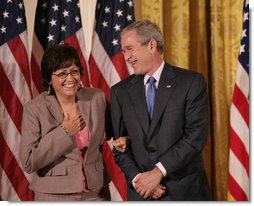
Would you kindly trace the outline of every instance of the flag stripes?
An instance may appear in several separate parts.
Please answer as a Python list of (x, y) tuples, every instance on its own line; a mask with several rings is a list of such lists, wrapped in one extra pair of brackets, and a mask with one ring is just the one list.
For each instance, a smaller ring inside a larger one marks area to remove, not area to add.
[[(104, 141), (103, 149), (104, 149), (103, 153), (103, 157), (106, 163), (106, 165), (112, 178), (114, 185), (121, 196), (122, 200), (127, 200), (127, 190), (126, 192), (127, 185), (125, 181), (122, 181), (126, 178), (125, 177), (118, 166), (115, 164), (113, 155), (112, 150), (109, 145), (110, 143), (105, 140)], [(116, 199), (116, 196), (115, 198), (113, 194), (114, 199)]]
[[(9, 81), (0, 62), (0, 81), (3, 83), (2, 88), (0, 91), (0, 95), (2, 100), (1, 111), (2, 111), (5, 107), (8, 112), (11, 118), (17, 129), (21, 132), (21, 123), (22, 117), (21, 115), (17, 115), (17, 111), (20, 111), (22, 114), (23, 108), (23, 106), (17, 94), (13, 89), (12, 85)], [(1, 113), (1, 114), (3, 121), (6, 117), (3, 116), (3, 113)], [(8, 93), (6, 92), (4, 91), (8, 91)]]
[(246, 97), (242, 91), (242, 89), (237, 86), (239, 85), (235, 85), (234, 91), (235, 95), (234, 94), (233, 99), (232, 101), (234, 105), (237, 105), (237, 109), (245, 122), (248, 127), (249, 127), (249, 103)]
[(236, 199), (240, 200), (247, 201), (248, 199), (245, 193), (242, 189), (242, 188), (235, 180), (230, 174), (229, 176), (229, 180), (228, 180), (230, 185), (233, 186), (229, 189), (230, 195), (229, 193), (230, 197), (230, 200), (234, 200)]
[(0, 81), (2, 85), (0, 89), (0, 148), (1, 153), (0, 158), (0, 168), (1, 172), (0, 193), (1, 199), (6, 200), (33, 200), (33, 192), (28, 188), (29, 182), (29, 175), (23, 172), (19, 157), (21, 134), (21, 128), (23, 105), (32, 98), (32, 86), (29, 60), (28, 55), (28, 50), (26, 24), (26, 20), (24, 14), (24, 6), (22, 0), (2, 0), (0, 6), (0, 14), (4, 16), (0, 18), (1, 33), (0, 44)]
[(0, 158), (1, 166), (5, 172), (8, 177), (17, 194), (22, 201), (29, 200), (33, 199), (33, 193), (30, 191), (23, 188), (27, 188), (29, 184), (26, 178), (23, 173), (22, 169), (19, 166), (17, 162), (15, 157), (13, 155), (12, 151), (10, 150), (8, 145), (4, 139), (4, 138), (1, 132), (0, 133), (0, 148), (1, 154)]
[(84, 58), (86, 54), (84, 50), (85, 49), (85, 45), (84, 38), (82, 36), (82, 28), (76, 32), (76, 34), (69, 36), (63, 41), (71, 45), (76, 48), (77, 51), (79, 55), (80, 59), (81, 62), (84, 68), (83, 73), (84, 71), (82, 78), (82, 82), (84, 86), (90, 87), (90, 83), (89, 76), (88, 72), (87, 65), (85, 58)]
[(235, 153), (239, 160), (241, 162), (247, 173), (249, 176), (249, 163), (248, 165), (249, 155), (244, 144), (240, 139), (233, 129), (231, 129), (231, 141), (235, 142), (235, 144), (231, 146), (231, 149), (234, 155)]
[[(229, 191), (236, 201), (247, 201), (249, 198), (249, 187), (248, 183), (249, 181), (249, 177), (247, 173), (246, 172), (245, 168), (243, 168), (242, 164), (232, 151), (230, 149), (230, 155), (233, 162), (234, 160), (234, 165), (232, 164), (230, 165), (229, 183), (228, 182), (229, 186), (230, 184)], [(239, 199), (239, 197), (243, 198), (244, 199)]]
[[(108, 101), (110, 101), (110, 87), (129, 76), (132, 70), (127, 67), (121, 51), (120, 38), (120, 33), (123, 28), (135, 20), (134, 14), (133, 1), (131, 0), (126, 1), (120, 0), (97, 0), (96, 13), (96, 22), (95, 29), (92, 40), (92, 48), (89, 59), (89, 68), (92, 87), (101, 88), (106, 95)], [(104, 144), (104, 158), (107, 166), (112, 177), (112, 180), (121, 197), (121, 200), (127, 200), (127, 191), (126, 193), (127, 184), (124, 176), (120, 168), (115, 163), (111, 148), (110, 141)], [(112, 200), (119, 200), (117, 196), (112, 195)]]
[(95, 60), (93, 56), (90, 56), (89, 61), (89, 66), (93, 68), (94, 69), (90, 70), (91, 82), (91, 86), (94, 87), (99, 88), (103, 90), (108, 100), (110, 99), (110, 87), (108, 85), (106, 79), (105, 81), (105, 77), (102, 73), (100, 69), (100, 67), (98, 67)]
[(113, 56), (111, 60), (121, 80), (125, 79), (126, 77), (130, 75), (130, 74), (127, 68), (122, 51), (121, 50)]
[(228, 199), (238, 201), (249, 201), (249, 144), (250, 140), (249, 129), (249, 1), (245, 0), (243, 7), (243, 24), (241, 42), (239, 52), (237, 70), (235, 85), (233, 94), (232, 103), (230, 111), (230, 138), (229, 161), (228, 188)]
[[(0, 190), (0, 201), (6, 200), (19, 201), (20, 201), (20, 199), (17, 194), (12, 185), (5, 172), (1, 166), (1, 163), (0, 165), (0, 175), (1, 173), (0, 185), (4, 186), (4, 189), (2, 190)], [(5, 198), (2, 198), (3, 197)]]
[[(235, 132), (240, 140), (241, 141), (242, 141), (247, 152), (249, 153), (249, 130), (248, 126), (245, 122), (236, 106), (232, 105), (231, 108), (231, 117), (230, 115), (231, 123), (231, 127), (234, 132), (235, 130)], [(236, 120), (238, 121), (233, 121)]]
[[(22, 36), (22, 33), (21, 35), (14, 38), (11, 41), (7, 42), (9, 48), (17, 64), (20, 68), (21, 72), (22, 72), (27, 84), (30, 91), (32, 97), (31, 84), (30, 70), (27, 69), (27, 65), (29, 65), (29, 62), (27, 52), (28, 51), (25, 47), (23, 42), (21, 41), (20, 36)], [(19, 45), (18, 49), (17, 50), (17, 45)]]

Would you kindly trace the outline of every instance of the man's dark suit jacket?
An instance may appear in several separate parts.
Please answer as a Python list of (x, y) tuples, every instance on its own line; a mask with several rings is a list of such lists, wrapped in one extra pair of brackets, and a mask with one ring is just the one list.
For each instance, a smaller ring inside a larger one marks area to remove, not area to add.
[(111, 115), (115, 138), (124, 135), (128, 135), (130, 139), (130, 147), (125, 153), (117, 152), (114, 148), (115, 160), (124, 173), (127, 181), (128, 189), (128, 200), (143, 200), (143, 198), (136, 193), (132, 185), (133, 178), (139, 173), (151, 170), (155, 167), (156, 163), (161, 162), (167, 172), (167, 176), (163, 178), (161, 184), (166, 186), (166, 193), (160, 200), (177, 200), (181, 201), (202, 200), (211, 200), (210, 191), (204, 167), (202, 156), (202, 151), (207, 141), (209, 122), (209, 107), (208, 98), (205, 81), (201, 74), (174, 67), (166, 63), (162, 72), (156, 93), (154, 111), (152, 120), (150, 121), (147, 109), (143, 76), (139, 75), (133, 75), (113, 86), (111, 90)]

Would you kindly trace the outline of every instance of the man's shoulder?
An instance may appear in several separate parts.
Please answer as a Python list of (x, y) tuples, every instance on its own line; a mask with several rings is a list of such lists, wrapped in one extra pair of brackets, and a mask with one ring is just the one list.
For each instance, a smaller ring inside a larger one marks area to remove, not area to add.
[(167, 70), (171, 70), (174, 74), (182, 76), (189, 77), (202, 76), (202, 74), (196, 71), (191, 70), (187, 68), (185, 68), (174, 66), (168, 63), (165, 63), (165, 67)]
[(121, 89), (119, 88), (124, 88), (128, 87), (131, 82), (132, 81), (136, 78), (138, 78), (138, 76), (134, 74), (133, 74), (129, 76), (119, 82), (112, 86), (112, 89), (117, 89), (115, 88)]

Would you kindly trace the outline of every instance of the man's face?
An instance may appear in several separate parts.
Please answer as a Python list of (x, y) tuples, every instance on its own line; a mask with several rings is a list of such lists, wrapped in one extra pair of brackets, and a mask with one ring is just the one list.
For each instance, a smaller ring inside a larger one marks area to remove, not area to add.
[(122, 35), (121, 42), (122, 50), (125, 60), (131, 65), (134, 70), (135, 75), (141, 74), (139, 75), (144, 75), (149, 72), (151, 66), (152, 56), (149, 43), (148, 45), (142, 45), (139, 40), (137, 36), (136, 30), (132, 30)]

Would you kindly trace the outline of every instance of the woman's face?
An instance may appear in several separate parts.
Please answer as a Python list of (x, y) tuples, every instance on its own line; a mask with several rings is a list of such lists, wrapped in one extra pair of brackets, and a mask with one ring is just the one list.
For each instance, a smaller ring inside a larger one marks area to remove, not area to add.
[(57, 97), (63, 99), (69, 99), (75, 97), (76, 94), (80, 85), (81, 77), (81, 75), (78, 67), (73, 63), (70, 67), (62, 68), (61, 68), (56, 71), (52, 73), (51, 78), (51, 83), (55, 91)]

